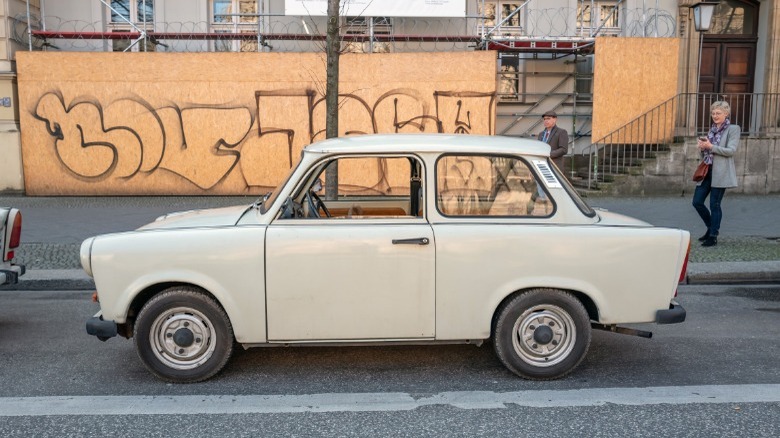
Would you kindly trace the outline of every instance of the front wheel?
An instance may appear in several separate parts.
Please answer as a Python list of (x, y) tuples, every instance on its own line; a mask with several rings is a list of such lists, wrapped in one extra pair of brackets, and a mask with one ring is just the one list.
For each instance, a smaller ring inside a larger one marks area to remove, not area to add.
[(188, 287), (174, 287), (154, 297), (142, 307), (135, 322), (134, 337), (137, 353), (146, 367), (155, 375), (163, 380), (179, 383), (191, 383), (205, 380), (217, 374), (226, 364), (232, 353), (233, 345), (233, 336), (231, 324), (224, 310), (211, 298), (197, 289)]
[(549, 380), (563, 377), (573, 370), (585, 357), (591, 341), (590, 319), (583, 305), (570, 293), (558, 290), (544, 289), (536, 289), (518, 295), (510, 299), (499, 307), (493, 333), (494, 348), (499, 359), (512, 372), (522, 377), (535, 380)]

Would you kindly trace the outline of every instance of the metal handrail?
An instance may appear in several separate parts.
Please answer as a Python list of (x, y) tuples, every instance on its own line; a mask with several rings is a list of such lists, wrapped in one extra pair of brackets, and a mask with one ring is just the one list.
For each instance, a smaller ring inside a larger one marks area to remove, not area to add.
[(677, 140), (707, 134), (711, 125), (709, 106), (716, 101), (728, 101), (731, 107), (731, 123), (740, 125), (743, 136), (760, 137), (769, 137), (780, 136), (780, 93), (681, 93), (665, 101), (594, 142), (582, 151), (581, 155), (588, 155), (588, 178), (587, 185), (589, 189), (600, 182), (606, 182), (611, 175), (629, 173), (631, 169)]

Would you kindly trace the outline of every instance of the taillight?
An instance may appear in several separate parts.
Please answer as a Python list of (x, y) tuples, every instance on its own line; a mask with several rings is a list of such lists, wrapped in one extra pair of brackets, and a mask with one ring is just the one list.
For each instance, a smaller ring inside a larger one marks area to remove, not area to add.
[[(679, 278), (678, 283), (682, 283), (685, 279), (687, 272), (687, 267), (689, 260), (691, 245), (690, 240), (689, 240), (685, 258), (682, 267)], [(678, 294), (676, 289), (674, 295), (676, 298)]]
[(21, 213), (16, 209), (11, 209), (6, 219), (5, 236), (3, 236), (6, 243), (2, 257), (3, 261), (9, 261), (13, 259), (15, 255), (14, 249), (18, 247), (20, 243), (22, 220)]
[(22, 223), (22, 218), (21, 213), (17, 211), (13, 220), (12, 231), (9, 240), (8, 247), (11, 249), (17, 248), (19, 246), (20, 242)]

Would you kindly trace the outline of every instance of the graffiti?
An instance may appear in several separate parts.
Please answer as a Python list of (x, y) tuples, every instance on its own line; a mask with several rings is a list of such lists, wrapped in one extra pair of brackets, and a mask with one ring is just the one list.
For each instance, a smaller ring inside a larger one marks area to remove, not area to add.
[[(68, 175), (82, 182), (131, 181), (163, 172), (175, 175), (197, 188), (194, 193), (207, 193), (237, 173), (244, 185), (237, 192), (255, 192), (275, 186), (295, 163), (306, 145), (325, 138), (325, 97), (310, 88), (254, 91), (254, 102), (246, 105), (177, 104), (167, 103), (156, 106), (137, 94), (103, 102), (95, 97), (80, 97), (66, 100), (60, 90), (49, 91), (40, 96), (31, 112), (32, 117), (43, 124), (37, 126), (46, 136), (54, 157)], [(474, 133), (493, 134), (495, 93), (435, 91), (431, 96), (407, 87), (386, 91), (373, 101), (357, 92), (340, 94), (340, 136), (379, 133), (429, 132), (467, 134)]]

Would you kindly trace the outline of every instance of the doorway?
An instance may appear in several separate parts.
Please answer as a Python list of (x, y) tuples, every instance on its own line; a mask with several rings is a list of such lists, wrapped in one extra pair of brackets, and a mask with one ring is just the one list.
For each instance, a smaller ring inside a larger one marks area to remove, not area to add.
[[(710, 29), (703, 37), (701, 52), (701, 63), (698, 93), (708, 93), (699, 97), (700, 120), (704, 122), (709, 121), (709, 108), (711, 103), (717, 100), (726, 100), (731, 105), (731, 122), (739, 125), (744, 128), (748, 127), (752, 110), (752, 97), (755, 73), (759, 2), (750, 0), (721, 0), (715, 11)], [(707, 122), (699, 126), (708, 126)]]

